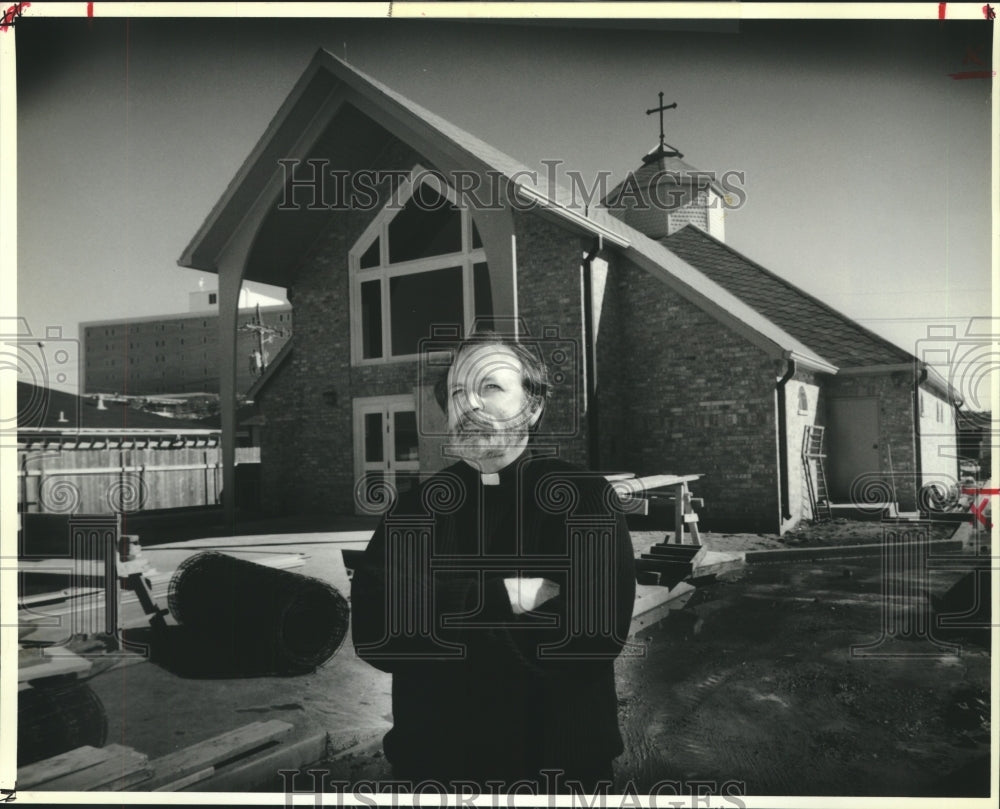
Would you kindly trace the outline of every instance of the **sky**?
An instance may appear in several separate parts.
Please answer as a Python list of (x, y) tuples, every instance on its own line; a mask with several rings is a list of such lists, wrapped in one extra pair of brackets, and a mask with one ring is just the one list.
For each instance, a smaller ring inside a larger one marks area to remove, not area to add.
[[(666, 137), (698, 170), (745, 172), (746, 203), (726, 216), (727, 244), (911, 352), (925, 345), (929, 327), (954, 326), (961, 336), (972, 318), (990, 317), (990, 81), (950, 79), (949, 73), (991, 68), (992, 25), (983, 21), (727, 21), (711, 24), (656, 20), (583, 22), (342, 20), (24, 19), (16, 25), (18, 108), (18, 311), (36, 336), (57, 325), (65, 337), (77, 338), (79, 322), (184, 312), (191, 292), (214, 276), (177, 267), (177, 260), (319, 46), (541, 173), (544, 160), (556, 160), (590, 180), (608, 171), (612, 188), (658, 140), (658, 123), (644, 111), (656, 105), (658, 92), (679, 106), (665, 114)], [(977, 383), (971, 397), (988, 407), (987, 385)]]

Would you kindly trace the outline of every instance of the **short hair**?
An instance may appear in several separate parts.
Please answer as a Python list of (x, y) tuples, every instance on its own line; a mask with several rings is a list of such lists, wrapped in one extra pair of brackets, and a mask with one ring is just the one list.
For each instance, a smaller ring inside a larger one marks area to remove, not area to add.
[[(520, 362), (522, 367), (522, 386), (529, 400), (544, 413), (544, 405), (550, 393), (548, 370), (539, 350), (517, 341), (510, 337), (493, 331), (483, 331), (472, 334), (457, 344), (451, 354), (452, 360), (434, 385), (435, 397), (443, 412), (447, 413), (449, 397), (447, 387), (447, 376), (451, 366), (463, 352), (485, 345), (498, 345), (510, 350)], [(535, 427), (540, 423), (540, 418)]]

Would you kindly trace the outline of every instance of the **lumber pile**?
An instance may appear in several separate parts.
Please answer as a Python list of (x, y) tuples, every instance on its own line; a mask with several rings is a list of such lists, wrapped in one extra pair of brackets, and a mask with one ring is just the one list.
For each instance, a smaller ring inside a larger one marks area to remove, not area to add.
[[(103, 602), (104, 588), (68, 587), (58, 591), (19, 597), (19, 622), (23, 628), (35, 623), (49, 625), (58, 620), (65, 641), (72, 632), (74, 620), (79, 622), (81, 613), (103, 613), (105, 606)], [(122, 629), (136, 628), (148, 624), (148, 619), (141, 607), (136, 593), (124, 589), (119, 595), (119, 611)], [(19, 560), (19, 570), (25, 573), (68, 573), (73, 564), (72, 560), (60, 559)], [(306, 556), (301, 553), (262, 555), (253, 560), (256, 564), (275, 569), (286, 570), (304, 566)], [(166, 599), (174, 571), (150, 571), (145, 577), (152, 598), (158, 602)]]
[(24, 790), (66, 791), (217, 791), (244, 790), (265, 784), (281, 769), (293, 769), (322, 760), (328, 751), (326, 733), (316, 734), (291, 742), (287, 739), (295, 726), (279, 720), (254, 722), (158, 758), (153, 759), (127, 746), (111, 744), (104, 747), (82, 746), (69, 752), (17, 769), (17, 789)]

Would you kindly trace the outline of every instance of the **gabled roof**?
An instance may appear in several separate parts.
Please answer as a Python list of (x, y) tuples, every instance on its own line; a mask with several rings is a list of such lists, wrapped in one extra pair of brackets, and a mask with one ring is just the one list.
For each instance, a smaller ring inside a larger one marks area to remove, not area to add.
[(622, 222), (598, 205), (582, 210), (572, 194), (561, 186), (550, 187), (542, 173), (532, 173), (525, 165), (429, 111), (320, 48), (271, 123), (181, 257), (180, 265), (217, 272), (214, 261), (271, 182), (282, 158), (290, 155), (301, 139), (303, 129), (335, 98), (363, 99), (365, 106), (377, 111), (383, 120), (416, 138), (443, 146), (466, 166), (485, 169), (510, 180), (528, 198), (538, 202), (538, 214), (558, 219), (563, 225), (583, 235), (598, 236), (680, 294), (775, 357), (793, 357), (813, 370), (836, 372), (836, 365), (676, 254)]
[(695, 227), (689, 225), (660, 240), (671, 251), (754, 308), (758, 312), (809, 347), (842, 368), (894, 365), (914, 362), (912, 355), (866, 329), (839, 312)]

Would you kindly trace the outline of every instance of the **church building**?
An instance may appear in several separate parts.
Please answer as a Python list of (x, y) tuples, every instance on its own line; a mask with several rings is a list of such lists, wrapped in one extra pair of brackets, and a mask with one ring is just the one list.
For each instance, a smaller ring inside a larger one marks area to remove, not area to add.
[[(294, 310), (295, 333), (250, 392), (262, 415), (262, 507), (272, 513), (373, 513), (384, 507), (387, 487), (401, 489), (452, 462), (443, 456), (444, 418), (432, 394), (450, 343), (477, 328), (490, 326), (536, 346), (551, 367), (552, 391), (538, 440), (569, 460), (603, 472), (702, 474), (691, 490), (702, 499), (701, 524), (711, 530), (786, 531), (827, 502), (879, 509), (889, 501), (914, 510), (929, 485), (952, 486), (957, 478), (955, 408), (961, 405), (951, 387), (918, 359), (729, 247), (723, 235), (727, 189), (688, 166), (680, 152), (662, 142), (600, 204), (576, 205), (565, 191), (533, 180), (525, 166), (320, 49), (180, 259), (181, 266), (219, 274), (223, 436), (233, 436), (238, 295), (245, 279), (284, 287)], [(233, 491), (232, 448), (227, 441), (226, 490)]]

